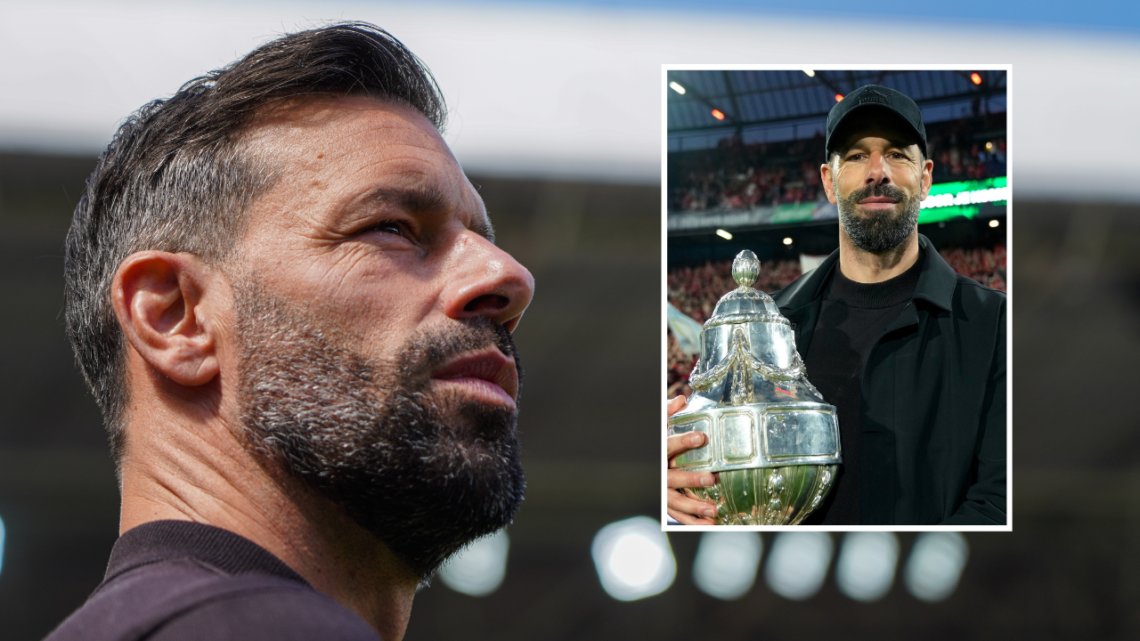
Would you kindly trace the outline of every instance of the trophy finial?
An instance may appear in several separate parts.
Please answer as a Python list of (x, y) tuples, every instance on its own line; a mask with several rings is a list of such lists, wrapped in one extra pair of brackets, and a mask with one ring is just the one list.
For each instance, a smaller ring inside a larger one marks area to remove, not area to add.
[(736, 283), (742, 288), (749, 288), (756, 280), (759, 274), (759, 269), (760, 263), (755, 253), (747, 249), (740, 252), (735, 258), (732, 267), (732, 275)]

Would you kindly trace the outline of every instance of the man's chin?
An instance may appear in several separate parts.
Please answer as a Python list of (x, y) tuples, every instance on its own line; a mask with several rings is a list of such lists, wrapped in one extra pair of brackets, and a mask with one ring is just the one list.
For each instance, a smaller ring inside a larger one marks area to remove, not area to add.
[(917, 212), (913, 212), (907, 203), (901, 202), (894, 205), (894, 210), (868, 210), (863, 205), (855, 204), (847, 212), (840, 211), (840, 224), (847, 236), (855, 246), (864, 251), (876, 254), (894, 250), (902, 244), (913, 233), (917, 223)]
[(513, 404), (509, 406), (501, 403), (489, 403), (451, 394), (440, 394), (434, 406), (442, 423), (450, 428), (459, 444), (466, 446), (515, 438), (518, 410)]

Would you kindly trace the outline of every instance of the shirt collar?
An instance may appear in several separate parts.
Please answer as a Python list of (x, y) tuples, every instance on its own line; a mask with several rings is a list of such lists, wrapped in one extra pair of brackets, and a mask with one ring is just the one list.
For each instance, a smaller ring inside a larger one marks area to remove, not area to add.
[(104, 581), (109, 581), (116, 576), (143, 565), (175, 558), (192, 558), (231, 574), (264, 573), (307, 584), (304, 578), (275, 556), (256, 544), (236, 534), (213, 526), (186, 521), (165, 520), (145, 523), (122, 534), (113, 547)]

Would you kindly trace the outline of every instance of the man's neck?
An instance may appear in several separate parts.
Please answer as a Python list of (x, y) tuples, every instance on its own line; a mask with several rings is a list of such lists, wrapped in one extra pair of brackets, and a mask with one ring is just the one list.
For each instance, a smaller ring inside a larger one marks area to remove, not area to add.
[(121, 533), (149, 521), (168, 519), (205, 523), (231, 531), (261, 546), (298, 572), (316, 589), (357, 613), (386, 640), (400, 640), (405, 632), (419, 578), (381, 542), (346, 515), (343, 510), (287, 474), (267, 472), (222, 423), (189, 427), (133, 425), (128, 428), (129, 440), (123, 463)]
[(850, 280), (860, 283), (876, 283), (885, 281), (900, 275), (915, 264), (919, 257), (919, 247), (917, 230), (897, 247), (881, 252), (869, 252), (859, 248), (851, 240), (844, 229), (840, 225), (840, 245), (839, 266), (842, 274)]

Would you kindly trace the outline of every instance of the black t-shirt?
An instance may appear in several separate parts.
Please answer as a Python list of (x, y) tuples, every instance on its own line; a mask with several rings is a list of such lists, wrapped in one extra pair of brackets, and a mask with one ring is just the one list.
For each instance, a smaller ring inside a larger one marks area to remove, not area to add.
[(911, 301), (921, 272), (922, 255), (913, 266), (891, 280), (865, 285), (846, 278), (837, 265), (827, 293), (821, 302), (819, 317), (804, 359), (808, 378), (828, 402), (837, 408), (843, 463), (839, 468), (833, 487), (824, 504), (808, 517), (804, 524), (861, 524), (860, 467), (876, 464), (861, 458), (859, 417), (862, 403), (862, 377), (870, 353), (886, 328)]
[(47, 641), (115, 641), (266, 640), (299, 641), (312, 639), (378, 641), (378, 635), (360, 617), (329, 597), (315, 591), (299, 574), (261, 547), (237, 535), (212, 526), (182, 521), (156, 521), (132, 529), (120, 536), (113, 549), (105, 578), (85, 604), (48, 636)]

